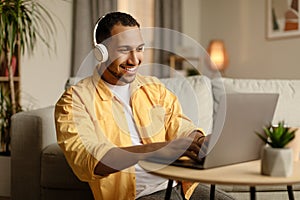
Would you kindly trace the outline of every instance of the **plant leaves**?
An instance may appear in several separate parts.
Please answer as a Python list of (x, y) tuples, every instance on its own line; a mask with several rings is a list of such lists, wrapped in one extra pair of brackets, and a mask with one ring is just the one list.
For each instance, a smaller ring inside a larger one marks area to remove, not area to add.
[(284, 122), (285, 121), (280, 121), (277, 126), (275, 126), (269, 125), (268, 127), (264, 127), (263, 130), (265, 134), (265, 136), (261, 134), (256, 132), (257, 135), (267, 144), (274, 148), (283, 148), (290, 142), (295, 138), (295, 134), (296, 130), (291, 130), (288, 126), (287, 128)]

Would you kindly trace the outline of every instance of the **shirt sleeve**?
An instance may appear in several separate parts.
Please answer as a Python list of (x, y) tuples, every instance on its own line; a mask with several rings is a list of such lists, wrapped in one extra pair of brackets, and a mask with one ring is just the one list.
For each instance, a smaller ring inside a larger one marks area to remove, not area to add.
[(82, 97), (78, 96), (70, 87), (62, 96), (56, 104), (55, 109), (55, 120), (58, 143), (64, 153), (65, 157), (73, 171), (80, 180), (85, 181), (89, 181), (102, 177), (94, 174), (94, 169), (103, 156), (114, 146), (101, 134), (101, 130), (98, 130), (97, 123), (93, 121), (85, 106), (82, 102)]

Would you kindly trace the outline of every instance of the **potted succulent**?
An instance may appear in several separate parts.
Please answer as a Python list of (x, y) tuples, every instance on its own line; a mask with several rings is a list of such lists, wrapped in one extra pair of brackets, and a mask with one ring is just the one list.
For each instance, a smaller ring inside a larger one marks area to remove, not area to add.
[(264, 134), (256, 132), (256, 134), (267, 144), (263, 148), (262, 152), (261, 165), (261, 172), (263, 175), (276, 176), (282, 176), (286, 177), (292, 175), (293, 167), (293, 153), (292, 149), (286, 146), (295, 138), (296, 129), (291, 129), (285, 125), (284, 121), (280, 121), (277, 125), (271, 125), (263, 128)]
[[(1, 70), (7, 71), (8, 81), (5, 87), (9, 88), (9, 97), (5, 98), (5, 102), (9, 98), (9, 103), (0, 102), (1, 105), (9, 105), (9, 110), (6, 111), (11, 113), (4, 116), (10, 116), (19, 111), (18, 104), (18, 97), (16, 93), (14, 77), (14, 68), (19, 66), (20, 60), (20, 55), (24, 53), (26, 49), (29, 53), (33, 52), (35, 46), (38, 38), (50, 48), (49, 43), (54, 42), (55, 30), (56, 30), (54, 21), (50, 13), (39, 1), (33, 0), (0, 0), (0, 62), (2, 67), (6, 68)], [(10, 146), (6, 143), (10, 141), (9, 128), (11, 124), (8, 124), (6, 129), (1, 129), (1, 135), (6, 135), (5, 146)], [(5, 121), (2, 115), (0, 120)], [(11, 123), (9, 119), (7, 123)], [(8, 147), (5, 151), (9, 151)], [(5, 152), (5, 154), (9, 154), (9, 152)]]

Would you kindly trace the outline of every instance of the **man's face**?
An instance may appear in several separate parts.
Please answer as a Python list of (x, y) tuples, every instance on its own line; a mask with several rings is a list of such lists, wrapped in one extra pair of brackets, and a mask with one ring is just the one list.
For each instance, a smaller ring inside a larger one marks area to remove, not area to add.
[(135, 79), (138, 68), (141, 63), (143, 59), (144, 42), (143, 41), (140, 30), (137, 26), (132, 27), (128, 26), (119, 25), (115, 25), (111, 31), (112, 37), (108, 40), (106, 45), (108, 50), (109, 55), (109, 59), (106, 63), (106, 68), (103, 73), (102, 78), (106, 81), (111, 84), (118, 85), (124, 85), (131, 82)]

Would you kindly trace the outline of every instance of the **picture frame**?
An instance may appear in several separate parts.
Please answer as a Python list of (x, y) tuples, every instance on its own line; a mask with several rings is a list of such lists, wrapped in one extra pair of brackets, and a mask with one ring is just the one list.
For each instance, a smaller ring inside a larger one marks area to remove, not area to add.
[(300, 25), (299, 27), (300, 19), (300, 9), (299, 0), (266, 0), (266, 6), (267, 10), (266, 21), (267, 26), (266, 29), (266, 33), (267, 39), (276, 39), (300, 36)]

